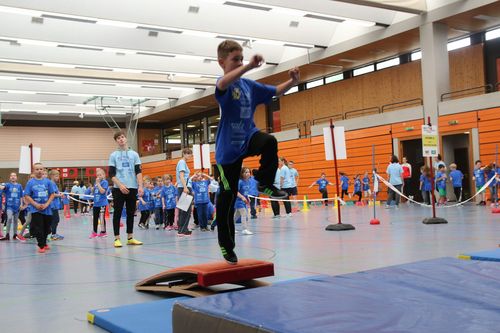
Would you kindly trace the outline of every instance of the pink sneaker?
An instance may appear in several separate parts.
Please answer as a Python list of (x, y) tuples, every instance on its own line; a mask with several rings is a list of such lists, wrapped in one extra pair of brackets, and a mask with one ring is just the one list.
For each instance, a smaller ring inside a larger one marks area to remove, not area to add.
[(89, 237), (89, 239), (93, 239), (98, 237), (98, 234), (94, 232), (93, 231)]
[(106, 232), (102, 232), (97, 236), (103, 238), (109, 237), (108, 236)]

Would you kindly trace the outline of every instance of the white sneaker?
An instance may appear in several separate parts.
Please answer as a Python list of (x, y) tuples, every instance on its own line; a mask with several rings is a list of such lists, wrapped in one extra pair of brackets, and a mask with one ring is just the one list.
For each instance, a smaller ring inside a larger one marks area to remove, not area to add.
[(273, 218), (271, 219), (278, 219), (282, 217), (279, 215), (275, 215), (271, 217)]
[(253, 235), (253, 233), (247, 229), (244, 229), (242, 232), (243, 235)]
[(287, 216), (288, 217), (292, 217), (292, 213), (288, 213)]
[(389, 205), (385, 205), (385, 209), (389, 209), (392, 207)]

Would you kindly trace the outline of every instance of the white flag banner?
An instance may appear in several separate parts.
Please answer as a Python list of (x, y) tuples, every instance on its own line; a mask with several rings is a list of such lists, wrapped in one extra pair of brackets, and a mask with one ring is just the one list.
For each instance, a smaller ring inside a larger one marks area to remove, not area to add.
[[(345, 135), (345, 130), (343, 126), (334, 127), (335, 144), (336, 152), (336, 156), (338, 160), (347, 158), (346, 150)], [(330, 127), (323, 128), (325, 154), (326, 160), (334, 160), (333, 151), (333, 145)]]
[(30, 148), (27, 146), (21, 146), (20, 150), (19, 169), (19, 174), (31, 174), (31, 172), (32, 164), (41, 162), (41, 148), (37, 147), (33, 147), (33, 161), (31, 161), (31, 155)]
[(198, 144), (194, 144), (193, 147), (193, 156), (194, 168), (195, 170), (202, 169), (210, 169), (211, 165), (210, 156), (210, 146), (209, 144), (205, 144), (201, 145), (201, 151), (200, 149), (200, 145)]

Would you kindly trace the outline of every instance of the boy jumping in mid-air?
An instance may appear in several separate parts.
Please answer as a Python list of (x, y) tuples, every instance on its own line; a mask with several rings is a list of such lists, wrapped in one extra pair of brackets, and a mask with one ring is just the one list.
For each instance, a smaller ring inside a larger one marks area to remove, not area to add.
[(218, 45), (218, 62), (224, 72), (224, 76), (217, 80), (215, 96), (220, 106), (221, 116), (216, 138), (216, 160), (221, 179), (219, 193), (216, 201), (218, 240), (224, 259), (230, 264), (236, 264), (238, 260), (234, 251), (235, 243), (234, 238), (235, 232), (234, 219), (234, 203), (238, 190), (238, 183), (243, 159), (248, 156), (261, 155), (259, 171), (255, 174), (255, 178), (259, 183), (259, 191), (274, 198), (285, 198), (287, 194), (272, 186), (278, 165), (277, 142), (274, 136), (259, 131), (254, 122), (253, 117), (257, 105), (269, 103), (273, 96), (280, 96), (299, 81), (299, 68), (294, 68), (289, 71), (290, 79), (276, 86), (269, 86), (241, 77), (247, 72), (262, 65), (265, 61), (261, 55), (254, 55), (246, 65), (243, 64), (243, 49), (236, 41), (227, 40)]

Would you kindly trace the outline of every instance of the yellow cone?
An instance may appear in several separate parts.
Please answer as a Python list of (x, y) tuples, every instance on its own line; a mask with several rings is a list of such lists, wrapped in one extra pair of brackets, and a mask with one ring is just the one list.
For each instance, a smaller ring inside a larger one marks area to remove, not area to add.
[(310, 210), (307, 202), (307, 197), (308, 196), (304, 195), (303, 206), (302, 211), (308, 211)]

